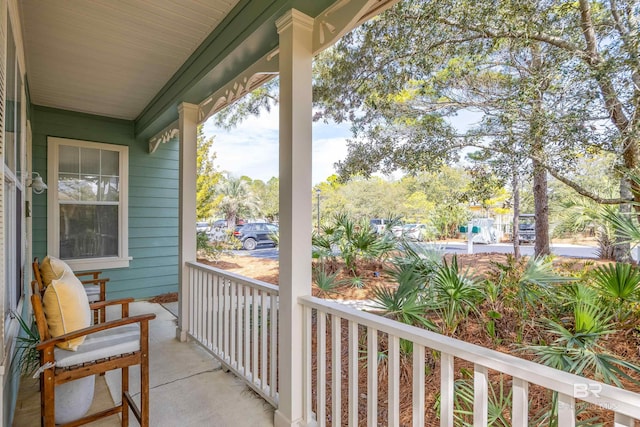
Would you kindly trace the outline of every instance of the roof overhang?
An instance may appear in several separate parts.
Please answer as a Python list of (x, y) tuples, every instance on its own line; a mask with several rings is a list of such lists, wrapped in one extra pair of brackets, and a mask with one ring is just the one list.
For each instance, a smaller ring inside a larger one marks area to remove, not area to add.
[(186, 102), (203, 106), (202, 118), (211, 114), (273, 76), (277, 71), (278, 36), (275, 21), (289, 9), (294, 8), (314, 18), (314, 48), (317, 53), (331, 44), (344, 33), (398, 0), (224, 0), (181, 0), (178, 7), (175, 2), (131, 0), (116, 3), (106, 0), (21, 0), (22, 30), (25, 48), (27, 81), (32, 104), (111, 117), (134, 120), (136, 137), (145, 141), (171, 127), (177, 118), (177, 105)]

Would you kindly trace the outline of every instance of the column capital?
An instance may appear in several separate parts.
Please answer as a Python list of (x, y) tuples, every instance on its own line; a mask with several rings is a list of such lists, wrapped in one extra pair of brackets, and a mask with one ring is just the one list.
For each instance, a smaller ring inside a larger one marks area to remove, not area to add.
[(193, 111), (197, 112), (199, 108), (199, 106), (194, 104), (183, 102), (178, 105), (178, 111), (179, 115), (181, 115), (185, 112)]
[(291, 26), (295, 24), (306, 30), (310, 32), (313, 31), (314, 24), (315, 20), (309, 16), (301, 12), (296, 9), (289, 9), (284, 15), (277, 19), (275, 23), (278, 33), (281, 34), (285, 31)]

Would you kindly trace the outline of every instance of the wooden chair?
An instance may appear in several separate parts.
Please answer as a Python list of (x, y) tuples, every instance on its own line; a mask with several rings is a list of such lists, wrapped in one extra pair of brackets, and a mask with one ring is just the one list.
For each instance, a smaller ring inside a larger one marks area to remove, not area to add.
[[(103, 273), (100, 271), (87, 271), (83, 272), (73, 272), (80, 279), (84, 286), (90, 303), (97, 302), (102, 302), (106, 300), (106, 284), (109, 280), (109, 278), (99, 277)], [(46, 287), (41, 273), (39, 260), (35, 256), (32, 266), (34, 278), (38, 285), (40, 294), (43, 294)], [(95, 309), (93, 313), (94, 324), (100, 323), (104, 323), (106, 319), (106, 313), (105, 308)], [(84, 278), (88, 276), (91, 278)]]
[[(80, 426), (116, 414), (121, 414), (121, 426), (128, 426), (130, 408), (142, 427), (149, 427), (149, 390), (148, 339), (149, 321), (155, 318), (155, 314), (148, 314), (129, 317), (129, 305), (133, 298), (108, 301), (102, 301), (90, 304), (90, 310), (104, 310), (107, 306), (121, 305), (121, 319), (101, 323), (53, 338), (50, 335), (42, 304), (43, 296), (40, 289), (40, 283), (33, 281), (31, 301), (41, 341), (36, 347), (40, 354), (41, 425), (45, 427), (55, 427), (55, 386), (92, 375), (101, 374), (110, 370), (121, 369), (121, 402), (109, 409), (85, 416), (64, 426)], [(136, 405), (129, 393), (129, 366), (140, 365), (140, 406)], [(86, 335), (85, 341), (79, 346), (77, 351), (68, 351), (55, 346), (60, 343)]]

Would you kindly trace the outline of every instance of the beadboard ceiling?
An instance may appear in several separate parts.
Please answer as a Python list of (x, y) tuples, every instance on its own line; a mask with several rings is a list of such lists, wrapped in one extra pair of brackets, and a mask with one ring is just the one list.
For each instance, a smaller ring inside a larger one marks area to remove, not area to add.
[(235, 6), (238, 0), (46, 0), (20, 0), (22, 27), (25, 48), (27, 76), (32, 104), (125, 119), (135, 119), (184, 62)]

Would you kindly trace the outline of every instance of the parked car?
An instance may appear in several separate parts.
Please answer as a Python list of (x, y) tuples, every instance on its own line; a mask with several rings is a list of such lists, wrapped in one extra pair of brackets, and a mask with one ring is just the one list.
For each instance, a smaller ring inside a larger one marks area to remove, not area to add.
[(227, 226), (227, 220), (225, 219), (220, 219), (213, 222), (212, 228), (226, 228)]
[(422, 241), (429, 236), (429, 229), (427, 225), (423, 224), (413, 224), (407, 224), (402, 227), (401, 232), (401, 236), (405, 237), (406, 239), (418, 241)]
[(276, 242), (272, 235), (279, 233), (278, 226), (266, 223), (247, 223), (247, 224), (235, 226), (234, 236), (240, 240), (244, 249), (249, 250), (253, 250), (258, 246), (267, 244), (276, 247)]
[(381, 234), (383, 234), (386, 229), (387, 225), (391, 222), (387, 219), (383, 219), (375, 218), (377, 219), (372, 219), (370, 220), (370, 224), (376, 233)]
[(518, 226), (519, 243), (531, 243), (535, 242), (536, 235), (535, 232), (535, 214), (520, 214), (519, 217), (519, 228)]
[(206, 222), (197, 222), (196, 225), (196, 232), (199, 233), (207, 233), (209, 229), (210, 228), (208, 223)]

